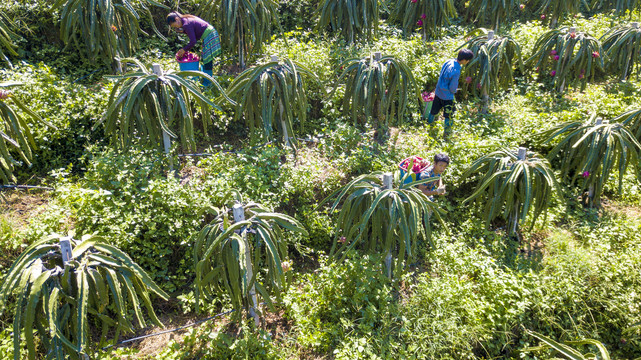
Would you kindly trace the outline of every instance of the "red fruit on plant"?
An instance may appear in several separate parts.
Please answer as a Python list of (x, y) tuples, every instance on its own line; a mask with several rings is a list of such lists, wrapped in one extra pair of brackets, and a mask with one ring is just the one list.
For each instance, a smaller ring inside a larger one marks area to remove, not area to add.
[(581, 74), (585, 74), (585, 69), (581, 69)]
[(554, 58), (554, 60), (558, 61), (560, 58), (560, 56), (559, 55), (555, 55)]
[(477, 83), (477, 89), (481, 89), (482, 87), (483, 86), (479, 83)]
[(559, 53), (555, 50), (551, 50), (550, 53), (550, 55), (554, 56), (555, 55), (556, 55)]
[(525, 4), (520, 4), (520, 6), (519, 6), (522, 11), (525, 7)]
[(550, 75), (554, 77), (556, 74), (556, 70), (555, 72), (554, 70), (550, 72)]
[(195, 62), (199, 61), (199, 57), (195, 54), (190, 52), (185, 52), (181, 58), (180, 59), (177, 55), (176, 58), (177, 62), (182, 63)]
[(426, 14), (423, 13), (420, 17), (422, 19), (426, 19)]
[(547, 15), (543, 14), (540, 16), (541, 20), (545, 20), (546, 16)]
[(468, 76), (468, 77), (465, 78), (465, 82), (468, 84), (470, 84), (472, 82), (472, 78)]
[(575, 32), (571, 32), (569, 35), (570, 37), (574, 39), (576, 37), (576, 33)]
[(584, 74), (580, 74), (578, 77), (579, 79), (583, 79), (584, 78)]
[(423, 25), (423, 21), (419, 19), (416, 24), (418, 26), (422, 26)]
[(412, 3), (416, 3), (418, 1), (416, 0), (411, 0)]
[(596, 52), (596, 51), (592, 53), (592, 57), (595, 58), (599, 58), (600, 56), (599, 52)]

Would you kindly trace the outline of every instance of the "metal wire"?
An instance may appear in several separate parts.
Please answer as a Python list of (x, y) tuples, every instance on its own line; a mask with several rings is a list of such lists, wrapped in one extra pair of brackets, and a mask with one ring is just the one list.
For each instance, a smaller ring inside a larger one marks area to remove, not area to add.
[[(222, 316), (227, 315), (237, 310), (234, 309), (228, 311), (214, 315), (210, 317), (197, 321), (192, 324), (186, 325), (172, 329), (163, 331), (156, 333), (141, 336), (121, 341), (121, 342), (103, 347), (101, 350), (105, 351), (105, 350), (135, 341), (144, 339), (150, 337), (156, 336), (168, 333), (179, 331), (187, 328), (192, 327), (211, 320)], [(263, 302), (258, 305), (265, 305), (267, 302)]]
[(124, 344), (143, 339), (164, 334), (182, 330), (191, 327), (198, 325), (205, 322), (222, 316), (227, 315), (235, 311), (235, 308), (226, 312), (214, 315), (205, 319), (199, 320), (192, 324), (186, 325), (172, 329), (150, 334), (137, 337), (125, 340), (102, 348), (103, 352), (104, 351), (110, 348), (119, 346)]
[(52, 191), (56, 189), (49, 187), (36, 186), (24, 185), (0, 185), (0, 189), (6, 188), (7, 189), (35, 189), (50, 190)]

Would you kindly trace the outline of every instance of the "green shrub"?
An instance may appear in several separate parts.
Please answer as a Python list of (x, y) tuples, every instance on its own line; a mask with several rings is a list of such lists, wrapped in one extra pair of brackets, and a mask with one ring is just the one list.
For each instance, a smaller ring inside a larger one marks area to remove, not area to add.
[(271, 334), (263, 330), (252, 330), (247, 324), (243, 324), (241, 334), (235, 336), (216, 328), (215, 323), (207, 323), (196, 329), (191, 329), (181, 342), (172, 341), (160, 354), (156, 355), (156, 359), (167, 360), (186, 360), (193, 359), (212, 360), (227, 359), (231, 360), (250, 359), (262, 360), (281, 359), (285, 358), (284, 353), (288, 350), (277, 347)]
[(406, 330), (402, 334), (403, 343), (410, 344), (402, 353), (401, 357), (412, 357), (436, 359), (465, 358), (490, 358), (499, 356), (512, 341), (512, 331), (532, 303), (528, 296), (530, 284), (523, 275), (497, 265), (491, 257), (481, 249), (471, 249), (460, 243), (446, 244), (432, 253), (429, 272), (420, 276), (407, 303), (400, 310), (406, 319), (404, 326)]
[(315, 273), (302, 275), (298, 286), (292, 286), (290, 291), (284, 296), (286, 316), (294, 321), (296, 342), (303, 348), (308, 348), (321, 353), (328, 353), (335, 348), (348, 336), (376, 336), (385, 332), (381, 325), (386, 324), (393, 310), (392, 296), (390, 285), (381, 268), (382, 259), (359, 255), (340, 263), (327, 263), (322, 257), (320, 266)]
[(97, 84), (88, 86), (73, 83), (69, 77), (58, 74), (56, 69), (41, 63), (37, 65), (24, 64), (11, 70), (7, 69), (0, 70), (0, 80), (9, 80), (24, 82), (24, 86), (15, 88), (15, 92), (25, 99), (29, 99), (28, 106), (45, 121), (51, 124), (56, 128), (36, 123), (31, 127), (34, 139), (37, 146), (33, 154), (32, 167), (24, 166), (17, 171), (18, 178), (29, 178), (35, 173), (39, 175), (44, 175), (52, 169), (66, 168), (69, 164), (73, 164), (73, 171), (77, 173), (85, 166), (80, 159), (85, 151), (85, 147), (91, 144), (102, 144), (104, 135), (101, 131), (91, 131), (92, 123), (100, 116), (106, 104), (106, 99), (110, 85)]
[(77, 231), (84, 233), (109, 233), (112, 242), (132, 256), (165, 290), (174, 291), (177, 286), (188, 286), (188, 282), (193, 276), (191, 269), (191, 258), (188, 254), (191, 236), (201, 228), (203, 219), (198, 213), (203, 206), (219, 204), (222, 196), (232, 185), (216, 179), (184, 185), (173, 177), (166, 178), (163, 172), (164, 155), (150, 151), (117, 152), (109, 150), (94, 155), (83, 181), (76, 185), (68, 184), (58, 189), (58, 200), (71, 210)]

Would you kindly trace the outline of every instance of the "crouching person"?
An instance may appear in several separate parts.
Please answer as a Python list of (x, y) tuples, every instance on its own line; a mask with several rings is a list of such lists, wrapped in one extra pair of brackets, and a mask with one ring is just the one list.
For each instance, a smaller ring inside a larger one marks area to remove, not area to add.
[(436, 195), (442, 196), (446, 194), (445, 187), (442, 181), (441, 176), (448, 166), (450, 162), (449, 156), (442, 153), (434, 155), (434, 163), (421, 172), (420, 177), (422, 179), (437, 177), (438, 179), (417, 186), (424, 194), (432, 199)]

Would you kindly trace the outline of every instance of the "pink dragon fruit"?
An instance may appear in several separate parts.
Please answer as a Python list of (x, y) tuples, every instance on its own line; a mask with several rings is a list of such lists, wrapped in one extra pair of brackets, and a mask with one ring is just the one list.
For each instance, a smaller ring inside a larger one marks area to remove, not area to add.
[(435, 94), (433, 92), (429, 93), (425, 91), (421, 95), (423, 101), (425, 102), (429, 102), (434, 100), (434, 98)]
[(178, 58), (178, 56), (176, 56), (176, 61), (180, 63), (184, 63), (197, 62), (199, 61), (199, 57), (195, 54), (190, 52), (185, 52), (182, 57), (183, 58)]

